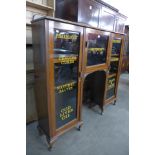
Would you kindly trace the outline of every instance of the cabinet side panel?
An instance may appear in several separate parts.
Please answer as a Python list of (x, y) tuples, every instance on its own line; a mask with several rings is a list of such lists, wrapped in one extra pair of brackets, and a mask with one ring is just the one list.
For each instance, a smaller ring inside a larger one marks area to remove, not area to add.
[(34, 57), (34, 61), (35, 79), (35, 90), (36, 104), (38, 116), (38, 120), (39, 126), (49, 137), (49, 127), (48, 112), (48, 108), (47, 89), (47, 85), (46, 62), (46, 50), (45, 45), (46, 47), (45, 40), (45, 24), (44, 20), (40, 21), (39, 21), (32, 24), (32, 33), (33, 41)]

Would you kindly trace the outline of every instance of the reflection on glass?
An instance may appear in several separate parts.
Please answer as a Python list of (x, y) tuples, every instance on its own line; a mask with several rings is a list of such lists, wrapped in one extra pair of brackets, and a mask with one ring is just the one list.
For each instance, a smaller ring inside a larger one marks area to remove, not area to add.
[(120, 54), (121, 48), (121, 39), (119, 38), (115, 38), (113, 41), (112, 50), (112, 54), (113, 54), (116, 55), (114, 54), (119, 55)]
[(87, 66), (95, 65), (97, 64), (101, 64), (106, 62), (107, 49), (108, 43), (108, 36), (100, 35), (92, 33), (89, 33), (88, 36), (88, 47), (87, 62)]
[(65, 55), (63, 54), (78, 54), (80, 45), (79, 43), (80, 41), (80, 37), (79, 32), (66, 31), (66, 30), (55, 29), (54, 32), (54, 52), (55, 56), (57, 54)]
[(107, 88), (106, 99), (108, 99), (114, 96), (115, 96), (115, 89), (116, 77), (115, 76), (113, 77), (108, 78), (108, 83)]
[(55, 64), (54, 67), (55, 75), (54, 73), (55, 81), (55, 85), (60, 85), (66, 83), (70, 81), (77, 81), (77, 77), (78, 79), (77, 74), (78, 76), (77, 72), (78, 68), (77, 64), (78, 66), (77, 62), (73, 64), (62, 64), (64, 65), (57, 63), (59, 64)]
[(57, 29), (55, 29), (54, 32), (54, 72), (55, 90), (55, 94), (56, 114), (56, 128), (59, 128), (64, 125), (77, 118), (77, 102), (78, 82), (78, 62), (80, 46), (80, 34), (79, 32), (75, 32)]

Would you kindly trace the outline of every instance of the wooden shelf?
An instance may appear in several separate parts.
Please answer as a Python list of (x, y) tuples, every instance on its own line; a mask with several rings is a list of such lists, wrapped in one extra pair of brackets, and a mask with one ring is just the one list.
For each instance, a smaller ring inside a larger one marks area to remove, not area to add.
[(106, 98), (105, 104), (108, 104), (114, 101), (115, 99), (116, 101), (116, 96), (115, 95), (111, 97), (107, 99)]
[(26, 47), (31, 47), (32, 49), (33, 45), (29, 43), (28, 43), (26, 43)]
[(27, 21), (26, 26), (31, 26), (31, 24), (32, 23), (28, 22)]
[(32, 64), (26, 64), (26, 73), (33, 73), (34, 71), (34, 65)]
[(42, 4), (38, 4), (27, 0), (26, 3), (27, 6), (35, 7), (36, 8), (48, 11), (51, 10), (53, 10), (53, 8)]
[(109, 74), (108, 77), (108, 78), (118, 75), (115, 73), (111, 73), (113, 74)]
[(111, 54), (111, 57), (115, 56), (119, 56), (119, 54)]
[(117, 58), (114, 57), (113, 59), (112, 57), (110, 61), (112, 62), (115, 61), (119, 61), (119, 58), (115, 57)]

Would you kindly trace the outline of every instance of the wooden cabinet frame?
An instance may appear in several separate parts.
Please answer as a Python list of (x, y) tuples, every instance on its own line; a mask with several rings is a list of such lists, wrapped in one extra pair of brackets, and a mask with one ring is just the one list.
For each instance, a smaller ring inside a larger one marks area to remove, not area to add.
[[(43, 17), (38, 19), (37, 19), (32, 22), (33, 37), (34, 49), (34, 57), (35, 79), (35, 89), (38, 114), (38, 125), (39, 123), (38, 129), (46, 135), (49, 146), (50, 149), (57, 138), (57, 137), (67, 131), (76, 126), (81, 127), (83, 123), (81, 115), (83, 92), (83, 87), (86, 76), (91, 73), (98, 71), (104, 71), (106, 75), (106, 83), (109, 76), (109, 69), (111, 56), (112, 46), (113, 37), (117, 37), (122, 39), (121, 45), (121, 49), (119, 59), (118, 71), (116, 74), (116, 79), (115, 96), (107, 100), (106, 99), (107, 83), (103, 86), (104, 88), (103, 101), (100, 106), (102, 113), (104, 105), (112, 102), (116, 101), (118, 84), (120, 73), (120, 69), (122, 58), (122, 52), (124, 40), (124, 34), (120, 34), (100, 29), (94, 28), (89, 26), (58, 19), (47, 17)], [(73, 120), (57, 129), (56, 128), (56, 108), (55, 104), (56, 104), (55, 100), (54, 69), (54, 63), (59, 63), (54, 57), (54, 28), (64, 30), (75, 31), (80, 33), (80, 44), (78, 70), (78, 80), (77, 103), (77, 117)], [(107, 48), (106, 62), (104, 64), (100, 64), (91, 66), (86, 66), (87, 58), (87, 52), (88, 50), (85, 43), (88, 41), (88, 34), (89, 32), (97, 34), (105, 34), (109, 36)]]

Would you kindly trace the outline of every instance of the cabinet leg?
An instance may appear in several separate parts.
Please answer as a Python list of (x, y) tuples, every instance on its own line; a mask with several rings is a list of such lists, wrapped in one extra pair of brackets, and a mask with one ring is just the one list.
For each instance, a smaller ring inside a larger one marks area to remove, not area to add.
[(104, 108), (102, 107), (101, 107), (101, 114), (102, 116), (104, 112)]
[(53, 146), (53, 144), (49, 143), (48, 146), (48, 151), (51, 151)]
[(48, 151), (51, 151), (53, 147), (54, 142), (55, 144), (56, 139), (51, 139), (48, 137), (46, 137), (46, 138), (48, 145)]
[(79, 131), (81, 131), (81, 128), (83, 124), (80, 124), (77, 129)]
[(113, 105), (116, 105), (116, 99), (113, 103)]

